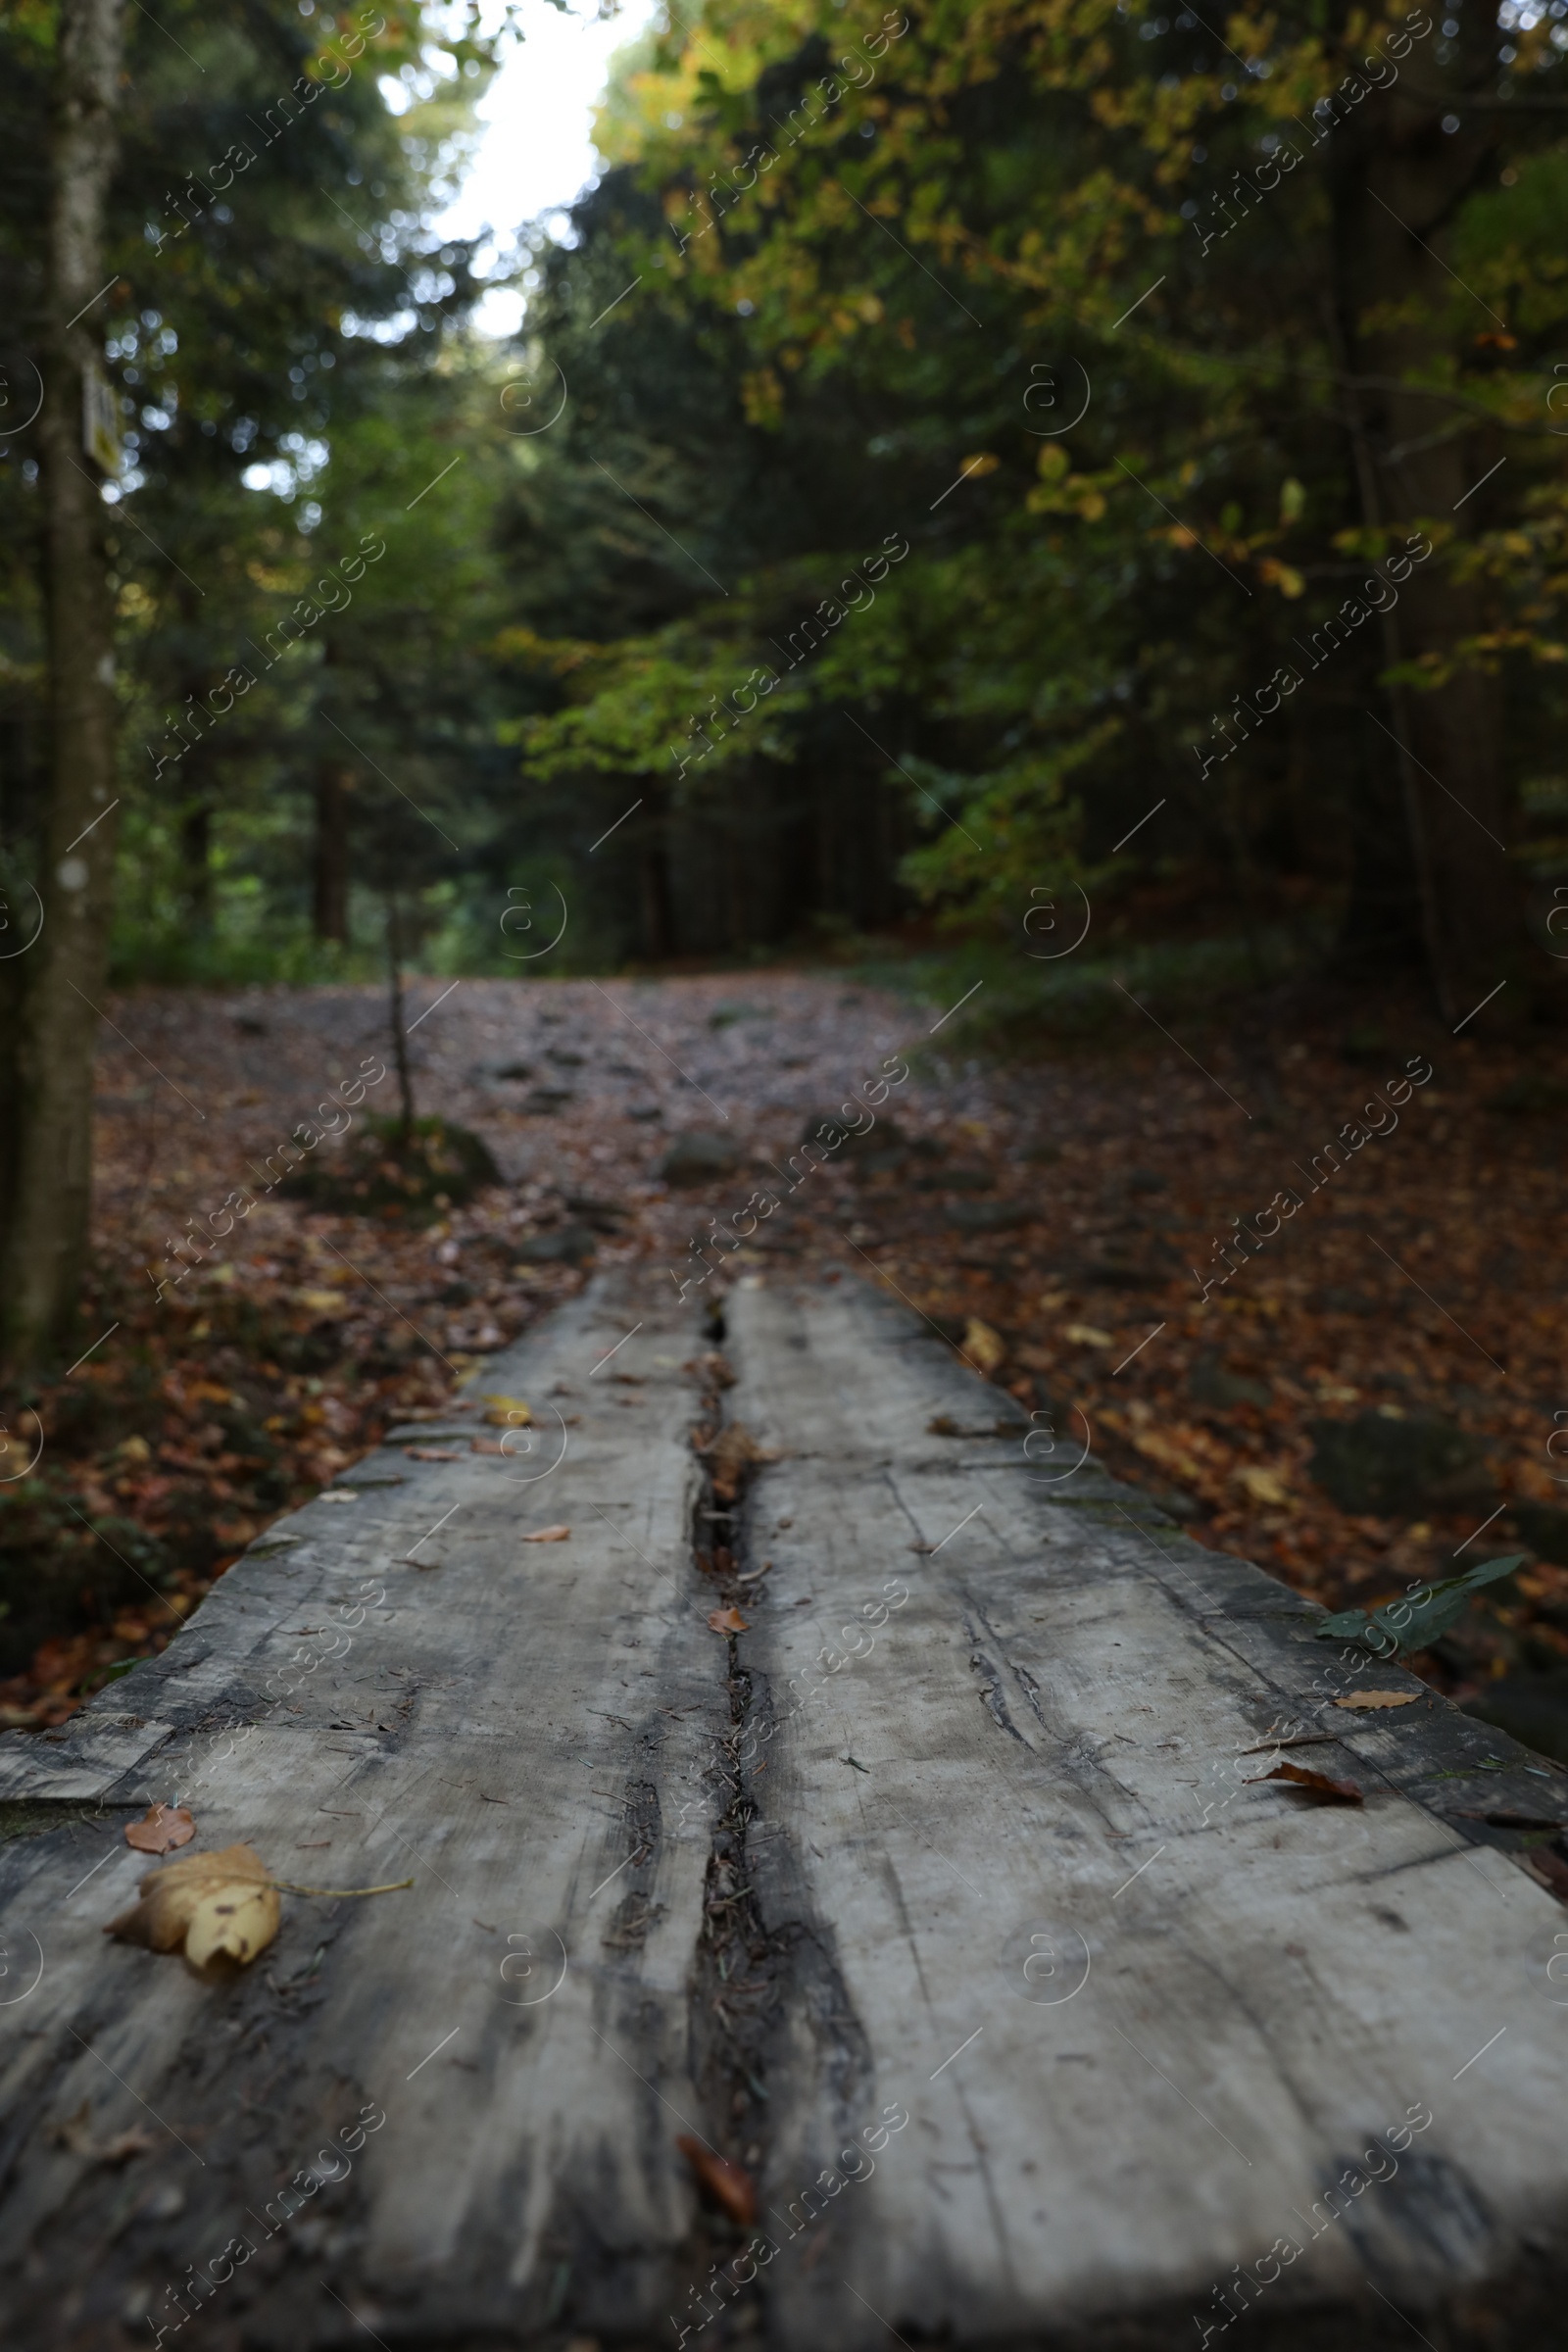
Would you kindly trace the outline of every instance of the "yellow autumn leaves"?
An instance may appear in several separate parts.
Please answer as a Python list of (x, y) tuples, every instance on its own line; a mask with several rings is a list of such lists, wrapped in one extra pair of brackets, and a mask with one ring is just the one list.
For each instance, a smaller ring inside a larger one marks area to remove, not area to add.
[[(141, 1879), (137, 1903), (106, 1925), (104, 1933), (158, 1953), (182, 1952), (195, 1968), (204, 1969), (217, 1959), (246, 1966), (275, 1938), (281, 1922), (280, 1891), (329, 1897), (368, 1896), (405, 1890), (415, 1880), (367, 1887), (317, 1887), (276, 1881), (252, 1847), (240, 1841), (216, 1852), (188, 1855)], [(165, 1851), (195, 1835), (189, 1812), (154, 1807), (143, 1822), (126, 1829), (127, 1841), (145, 1850)]]
[(201, 1968), (221, 1954), (240, 1964), (248, 1963), (275, 1937), (282, 1916), (278, 1892), (265, 1865), (249, 1844), (237, 1843), (216, 1852), (189, 1855), (142, 1879), (138, 1903), (109, 1924), (104, 1933), (161, 1953), (183, 1949), (186, 1958)]

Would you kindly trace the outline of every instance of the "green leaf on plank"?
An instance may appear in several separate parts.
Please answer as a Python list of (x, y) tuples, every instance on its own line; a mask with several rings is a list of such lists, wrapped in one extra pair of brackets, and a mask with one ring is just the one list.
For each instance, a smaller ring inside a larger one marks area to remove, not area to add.
[(1424, 1649), (1459, 1621), (1477, 1591), (1516, 1570), (1529, 1555), (1522, 1553), (1491, 1559), (1459, 1575), (1419, 1589), (1419, 1593), (1387, 1603), (1372, 1611), (1350, 1609), (1328, 1616), (1316, 1630), (1316, 1639), (1350, 1641), (1382, 1656)]

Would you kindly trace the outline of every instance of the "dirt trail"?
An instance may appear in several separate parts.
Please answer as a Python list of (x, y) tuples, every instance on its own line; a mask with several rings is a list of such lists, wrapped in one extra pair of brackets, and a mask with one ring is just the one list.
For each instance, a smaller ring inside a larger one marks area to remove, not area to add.
[[(1419, 1014), (1389, 1016), (1388, 1032), (1287, 1029), (1243, 1064), (1229, 1040), (1187, 1031), (1169, 1043), (1128, 1003), (1102, 1047), (1064, 1046), (1016, 1069), (972, 1063), (945, 1012), (828, 972), (769, 971), (653, 981), (416, 981), (408, 996), (417, 1103), (480, 1131), (508, 1180), (429, 1229), (308, 1212), (263, 1190), (282, 1143), (342, 1074), (390, 1060), (381, 997), (368, 989), (257, 990), (230, 999), (151, 991), (114, 1004), (102, 1053), (97, 1289), (83, 1333), (86, 1360), (36, 1401), (49, 1440), (36, 1476), (0, 1487), (0, 1546), (11, 1559), (0, 1724), (56, 1725), (118, 1665), (160, 1644), (276, 1510), (328, 1483), (403, 1411), (439, 1408), (453, 1387), (602, 1269), (649, 1264), (697, 1302), (751, 1269), (874, 1273), (1064, 1442), (1088, 1417), (1097, 1453), (1212, 1544), (1257, 1560), (1330, 1606), (1396, 1592), (1494, 1545), (1539, 1556), (1421, 1663), (1434, 1683), (1568, 1757), (1568, 1519), (1561, 1477), (1562, 1350), (1551, 1292), (1568, 1271), (1559, 1206), (1567, 1092), (1535, 1057), (1429, 1036)], [(1459, 1466), (1426, 1482), (1320, 1481), (1322, 1423), (1353, 1423), (1388, 1450), (1393, 1421), (1410, 1422), (1409, 1446)], [(874, 1130), (808, 1174), (801, 1142), (826, 1111), (876, 1096)], [(1425, 1048), (1434, 1074), (1348, 1152), (1345, 1130)], [(689, 1185), (665, 1180), (670, 1144), (695, 1129), (710, 1139)], [(256, 1204), (220, 1243), (225, 1199), (249, 1184)], [(1268, 1205), (1289, 1185), (1303, 1206), (1276, 1231)]]

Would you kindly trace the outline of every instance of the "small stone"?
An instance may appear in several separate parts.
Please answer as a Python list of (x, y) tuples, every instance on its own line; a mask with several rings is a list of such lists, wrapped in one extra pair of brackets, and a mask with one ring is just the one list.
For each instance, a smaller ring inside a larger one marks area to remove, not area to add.
[(1228, 1371), (1214, 1353), (1208, 1352), (1198, 1358), (1189, 1380), (1189, 1392), (1196, 1402), (1213, 1407), (1226, 1408), (1245, 1403), (1265, 1407), (1272, 1402), (1272, 1392), (1265, 1383)]
[(707, 1131), (695, 1130), (674, 1136), (660, 1161), (659, 1172), (667, 1184), (679, 1187), (693, 1187), (708, 1183), (710, 1179), (733, 1174), (739, 1163), (739, 1151), (728, 1138)]
[(596, 1236), (583, 1225), (569, 1224), (552, 1232), (536, 1236), (523, 1243), (518, 1250), (518, 1258), (523, 1264), (579, 1263), (594, 1255), (598, 1246)]
[(1309, 1467), (1312, 1477), (1341, 1508), (1350, 1513), (1395, 1516), (1479, 1504), (1490, 1497), (1491, 1485), (1484, 1454), (1477, 1441), (1453, 1423), (1432, 1416), (1365, 1411), (1347, 1421), (1316, 1419), (1307, 1425), (1316, 1448)]

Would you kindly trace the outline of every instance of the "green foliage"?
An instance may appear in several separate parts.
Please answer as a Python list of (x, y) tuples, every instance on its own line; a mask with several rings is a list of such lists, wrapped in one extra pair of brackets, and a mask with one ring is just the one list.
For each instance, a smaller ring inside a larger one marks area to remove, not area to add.
[[(422, 897), (425, 956), (509, 969), (495, 914), (512, 885), (560, 886), (572, 907), (562, 961), (714, 951), (927, 919), (1015, 964), (1017, 1001), (1083, 990), (1037, 957), (1031, 893), (1088, 889), (1099, 942), (1128, 906), (1181, 906), (1180, 926), (1299, 960), (1333, 931), (1409, 949), (1422, 928), (1396, 755), (1365, 714), (1486, 675), (1506, 683), (1508, 791), (1553, 771), (1568, 646), (1568, 504), (1554, 440), (1568, 424), (1568, 266), (1560, 254), (1568, 71), (1555, 19), (1509, 31), (1481, 10), (1452, 37), (1420, 14), (1140, 18), (1114, 0), (931, 0), (916, 14), (816, 0), (696, 0), (623, 51), (599, 122), (607, 166), (560, 245), (536, 233), (524, 335), (499, 353), (468, 337), (474, 255), (424, 226), (461, 169), (496, 52), (473, 20), (400, 1), (381, 23), (180, 0), (156, 24), (133, 11), (104, 332), (131, 460), (118, 510), (127, 898), (116, 944), (121, 976), (355, 968), (379, 893)], [(37, 835), (43, 742), (36, 504), (20, 442), (0, 441), (0, 835), (22, 869)], [(52, 11), (33, 0), (0, 27), (1, 290), (24, 346), (37, 318)], [(1378, 277), (1363, 227), (1393, 152), (1394, 104), (1346, 71), (1350, 31), (1359, 55), (1402, 58), (1398, 93), (1447, 175), (1431, 273), (1408, 243)], [(1416, 533), (1433, 549), (1401, 642), (1360, 626), (1322, 662), (1308, 652), (1373, 565)], [(1563, 869), (1559, 812), (1537, 793), (1518, 813), (1526, 864), (1544, 880)], [(1486, 496), (1433, 505), (1420, 465), (1458, 443)]]
[[(118, 978), (312, 977), (355, 964), (353, 944), (318, 936), (319, 797), (329, 765), (348, 802), (338, 897), (468, 864), (492, 836), (506, 764), (494, 741), (493, 668), (476, 650), (502, 615), (487, 518), (514, 454), (504, 429), (493, 359), (463, 338), (476, 284), (469, 246), (436, 241), (423, 225), (459, 173), (496, 51), (470, 12), (426, 11), (414, 1), (309, 19), (292, 6), (191, 8), (126, 14), (127, 71), (109, 225), (116, 276), (96, 313), (123, 421), (125, 469), (109, 491), (120, 627), (124, 880), (114, 950)], [(21, 869), (36, 856), (43, 760), (35, 471), (24, 438), (0, 440), (0, 512), (12, 576), (0, 575), (0, 717), (17, 749), (0, 785), (0, 831)], [(0, 122), (14, 169), (0, 237), (0, 294), (24, 350), (36, 332), (51, 13), (41, 9), (0, 27)]]
[(1317, 1639), (1338, 1639), (1355, 1642), (1382, 1656), (1424, 1650), (1461, 1620), (1477, 1591), (1512, 1573), (1529, 1556), (1522, 1553), (1494, 1558), (1454, 1577), (1421, 1587), (1419, 1598), (1390, 1602), (1369, 1613), (1357, 1608), (1329, 1615), (1315, 1630)]
[[(1392, 924), (1376, 895), (1391, 754), (1366, 726), (1389, 654), (1374, 628), (1320, 662), (1307, 652), (1367, 565), (1427, 531), (1447, 604), (1428, 602), (1398, 672), (1420, 694), (1488, 664), (1510, 676), (1508, 759), (1515, 775), (1543, 762), (1557, 733), (1564, 497), (1541, 378), (1568, 314), (1568, 278), (1552, 225), (1564, 153), (1551, 112), (1489, 112), (1451, 212), (1455, 277), (1407, 298), (1365, 282), (1346, 248), (1348, 189), (1381, 165), (1390, 131), (1368, 83), (1348, 98), (1340, 32), (1324, 21), (1138, 19), (1111, 0), (936, 0), (917, 15), (846, 11), (821, 0), (710, 0), (625, 54), (599, 128), (614, 168), (577, 211), (570, 257), (545, 257), (535, 329), (573, 386), (573, 415), (541, 450), (526, 507), (576, 523), (555, 616), (527, 622), (561, 657), (534, 673), (547, 704), (515, 730), (532, 782), (662, 776), (671, 818), (691, 801), (794, 809), (830, 731), (856, 724), (855, 772), (876, 795), (897, 794), (906, 891), (978, 936), (1005, 937), (1041, 878), (1126, 890), (1174, 860), (1206, 894), (1209, 920), (1262, 934), (1286, 919), (1316, 950), (1329, 916), (1416, 939), (1411, 847), (1384, 849), (1403, 910)], [(1367, 510), (1337, 317), (1354, 318), (1378, 401), (1409, 384), (1421, 399), (1356, 429), (1418, 446), (1505, 426), (1509, 465), (1491, 492), (1507, 515)], [(1369, 52), (1405, 58), (1405, 82), (1487, 84), (1502, 33), (1469, 26), (1458, 53), (1417, 13), (1357, 26)], [(876, 597), (791, 664), (791, 584), (811, 584), (795, 621), (891, 531), (912, 551)], [(1561, 42), (1537, 29), (1504, 83), (1561, 93)], [(1224, 728), (1291, 665), (1308, 682), (1274, 722)], [(725, 707), (759, 662), (777, 670), (762, 721)], [(1165, 813), (1112, 868), (1112, 847), (1158, 804)]]

